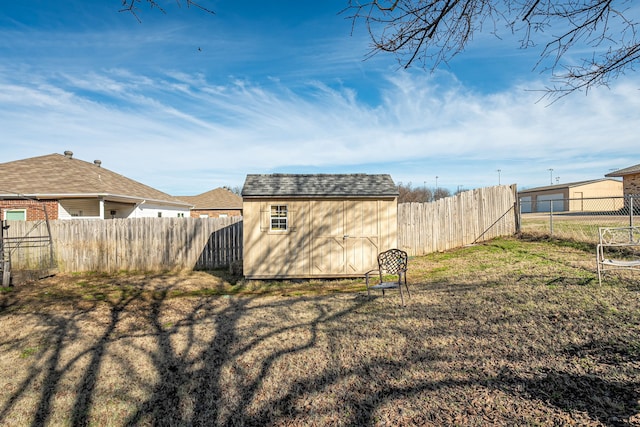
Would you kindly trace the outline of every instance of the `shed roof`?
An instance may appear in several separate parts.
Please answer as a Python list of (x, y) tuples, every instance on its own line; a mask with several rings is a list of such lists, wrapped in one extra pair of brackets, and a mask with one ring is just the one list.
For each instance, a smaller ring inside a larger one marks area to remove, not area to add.
[(170, 204), (188, 206), (189, 204), (165, 193), (101, 167), (101, 161), (88, 162), (73, 158), (71, 151), (64, 154), (53, 154), (29, 158), (0, 164), (0, 198), (7, 198), (20, 195), (38, 198), (49, 198), (53, 199), (87, 197), (109, 197), (124, 200), (145, 200)]
[(225, 188), (217, 188), (195, 196), (176, 196), (180, 199), (192, 204), (194, 209), (242, 209), (242, 198)]
[(601, 178), (599, 179), (589, 180), (567, 183), (545, 186), (526, 189), (517, 192), (520, 193), (529, 193), (543, 191), (560, 189), (571, 188), (586, 185), (592, 184), (605, 181), (614, 181), (619, 182), (621, 181), (605, 178)]
[(621, 177), (626, 175), (635, 174), (640, 174), (640, 164), (639, 164), (632, 166), (612, 172), (605, 175), (607, 177)]
[(246, 178), (242, 191), (242, 197), (373, 197), (395, 197), (399, 195), (398, 189), (389, 174), (249, 174)]

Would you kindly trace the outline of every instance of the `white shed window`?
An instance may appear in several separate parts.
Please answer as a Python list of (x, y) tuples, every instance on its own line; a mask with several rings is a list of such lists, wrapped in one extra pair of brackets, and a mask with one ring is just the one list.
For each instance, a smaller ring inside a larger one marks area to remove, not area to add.
[(270, 211), (270, 231), (288, 231), (288, 209), (287, 205), (272, 205)]

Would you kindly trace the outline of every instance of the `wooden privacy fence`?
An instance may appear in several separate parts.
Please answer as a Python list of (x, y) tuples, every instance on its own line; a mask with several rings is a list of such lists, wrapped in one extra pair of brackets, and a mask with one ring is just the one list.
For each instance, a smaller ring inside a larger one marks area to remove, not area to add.
[[(216, 269), (242, 260), (243, 228), (242, 217), (222, 218), (154, 218), (95, 220), (56, 220), (48, 223), (40, 222), (6, 221), (9, 225), (8, 234), (23, 242), (27, 235), (50, 236), (54, 255), (53, 267), (62, 272), (77, 272), (158, 271), (192, 269)], [(410, 203), (398, 205), (398, 246), (413, 256), (451, 249), (500, 236), (511, 235), (517, 231), (516, 186), (498, 186), (468, 191), (430, 203)], [(12, 257), (12, 269), (16, 271), (33, 269), (37, 257), (50, 256), (51, 251), (38, 248), (39, 253), (22, 242)], [(34, 230), (37, 224), (43, 230)]]
[[(55, 263), (60, 272), (76, 272), (89, 271), (106, 272), (129, 271), (158, 271), (192, 269), (213, 269), (228, 265), (242, 258), (242, 217), (229, 217), (227, 218), (152, 218), (97, 220), (61, 220), (51, 221), (49, 225), (55, 256)], [(9, 235), (18, 237), (27, 234), (32, 226), (31, 222), (10, 221)], [(12, 267), (15, 271), (24, 268), (17, 257)]]
[(432, 203), (404, 203), (398, 205), (398, 246), (413, 256), (417, 256), (451, 249), (501, 236), (516, 234), (517, 227), (516, 187), (503, 185), (466, 191), (452, 197), (444, 198)]

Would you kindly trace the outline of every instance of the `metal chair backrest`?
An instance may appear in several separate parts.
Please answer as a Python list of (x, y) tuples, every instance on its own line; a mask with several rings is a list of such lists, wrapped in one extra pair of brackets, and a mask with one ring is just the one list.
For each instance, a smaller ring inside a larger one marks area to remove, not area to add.
[(406, 252), (398, 249), (391, 249), (378, 254), (378, 263), (380, 274), (386, 273), (387, 274), (403, 274), (407, 271), (408, 261), (408, 256)]

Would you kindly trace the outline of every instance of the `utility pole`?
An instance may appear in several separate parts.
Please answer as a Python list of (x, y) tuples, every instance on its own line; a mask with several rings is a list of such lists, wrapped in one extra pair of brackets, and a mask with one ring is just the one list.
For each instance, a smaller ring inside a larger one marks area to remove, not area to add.
[(497, 169), (498, 175), (498, 185), (502, 184), (501, 183), (501, 169)]
[(548, 169), (550, 173), (550, 184), (553, 185), (553, 168), (550, 168)]

